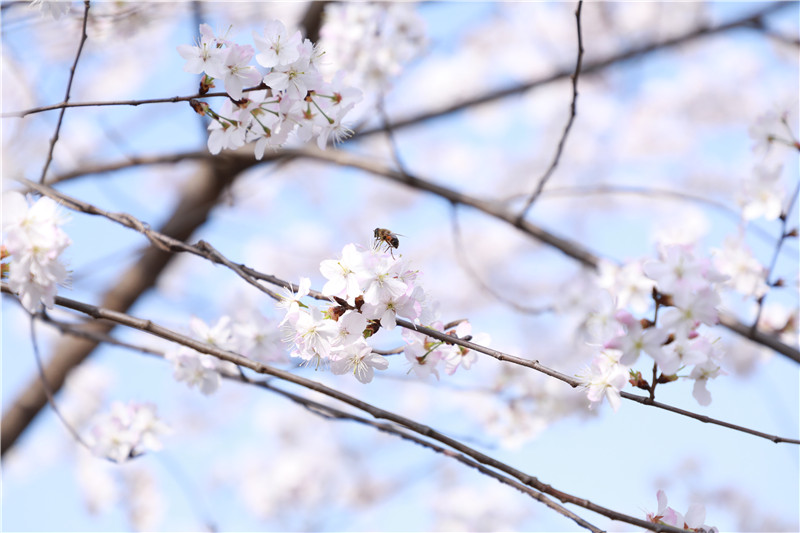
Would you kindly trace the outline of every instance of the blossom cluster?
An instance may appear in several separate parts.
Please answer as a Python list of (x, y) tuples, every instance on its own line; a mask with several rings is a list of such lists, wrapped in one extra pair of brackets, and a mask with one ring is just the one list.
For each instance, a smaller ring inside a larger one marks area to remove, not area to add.
[(656, 513), (646, 513), (646, 520), (652, 523), (673, 526), (679, 528), (686, 529), (700, 533), (718, 533), (718, 528), (704, 525), (705, 517), (705, 507), (700, 504), (692, 504), (686, 514), (684, 515), (667, 506), (668, 501), (666, 495), (662, 489), (657, 492), (658, 509)]
[(158, 437), (169, 432), (169, 427), (157, 417), (155, 405), (145, 404), (115, 402), (111, 407), (111, 412), (100, 416), (90, 431), (89, 444), (96, 455), (110, 459), (117, 462), (121, 462), (141, 454), (148, 450), (157, 451), (163, 447)]
[(421, 53), (427, 43), (425, 25), (412, 3), (382, 3), (348, 2), (344, 3), (329, 3), (325, 8), (325, 22), (320, 31), (321, 38), (320, 43), (333, 61), (329, 65), (347, 72), (347, 81), (354, 85), (374, 90), (384, 90), (388, 88), (390, 81), (400, 73), (404, 65)]
[[(595, 334), (602, 347), (583, 376), (589, 400), (593, 406), (606, 397), (614, 409), (618, 409), (620, 402), (620, 390), (628, 383), (652, 392), (656, 383), (647, 383), (640, 373), (630, 369), (644, 353), (654, 360), (661, 372), (657, 383), (666, 383), (682, 377), (694, 380), (693, 396), (702, 405), (708, 405), (712, 399), (706, 387), (707, 381), (724, 373), (719, 364), (723, 355), (714, 340), (704, 335), (700, 326), (714, 326), (718, 321), (719, 292), (727, 277), (716, 270), (709, 259), (697, 257), (691, 245), (672, 244), (661, 246), (659, 259), (646, 262), (642, 265), (642, 274), (649, 280), (656, 311), (653, 319), (638, 318), (622, 307), (609, 294), (605, 301), (604, 312), (595, 314)], [(677, 373), (690, 367), (690, 373), (680, 376)]]
[(5, 235), (3, 250), (3, 260), (10, 256), (8, 267), (8, 280), (10, 288), (19, 295), (20, 300), (25, 309), (32, 313), (38, 309), (40, 302), (48, 308), (53, 308), (58, 285), (67, 281), (68, 272), (59, 255), (71, 244), (71, 240), (61, 227), (67, 219), (60, 211), (57, 203), (50, 198), (42, 197), (31, 205), (23, 194), (14, 191), (4, 193), (2, 202), (3, 214), (2, 230)]
[[(342, 124), (342, 120), (361, 98), (361, 91), (343, 84), (341, 75), (334, 76), (331, 81), (325, 81), (319, 70), (319, 63), (323, 54), (309, 39), (303, 39), (299, 31), (290, 34), (281, 21), (270, 21), (265, 26), (264, 34), (253, 33), (255, 46), (237, 44), (223, 36), (216, 36), (208, 24), (200, 24), (200, 38), (195, 46), (178, 45), (178, 53), (186, 60), (184, 71), (195, 74), (204, 74), (201, 84), (202, 94), (212, 88), (215, 80), (223, 80), (228, 97), (217, 113), (206, 102), (192, 101), (196, 112), (210, 116), (208, 148), (213, 155), (224, 149), (237, 149), (255, 140), (254, 151), (257, 159), (261, 159), (267, 147), (278, 148), (286, 142), (290, 133), (294, 131), (301, 141), (306, 142), (315, 137), (320, 148), (324, 149), (330, 138), (336, 142), (349, 135), (351, 131)], [(265, 75), (250, 63), (254, 56), (257, 63), (268, 70)], [(255, 89), (245, 92), (246, 86)]]
[[(418, 272), (409, 268), (401, 256), (395, 257), (392, 250), (382, 251), (378, 247), (360, 248), (351, 243), (344, 246), (340, 259), (329, 259), (321, 262), (320, 271), (327, 281), (321, 292), (330, 298), (333, 305), (325, 311), (305, 304), (300, 300), (310, 292), (310, 279), (302, 279), (296, 293), (287, 292), (279, 306), (286, 311), (282, 324), (285, 340), (294, 346), (291, 355), (317, 367), (329, 363), (333, 374), (352, 373), (362, 384), (373, 380), (375, 370), (385, 370), (390, 363), (386, 358), (374, 352), (367, 339), (382, 329), (394, 330), (399, 316), (416, 324), (428, 323), (440, 331), (444, 330), (441, 323), (430, 319), (430, 312), (425, 308), (425, 292), (417, 283)], [(475, 360), (476, 355), (460, 347), (430, 338), (421, 333), (405, 330), (403, 335), (408, 344), (405, 348), (406, 356), (416, 374), (421, 377), (432, 374), (439, 378), (437, 367), (443, 365), (448, 374), (453, 374), (460, 365), (468, 369)], [(470, 338), (471, 325), (462, 321), (450, 335)]]
[[(228, 316), (223, 316), (211, 327), (198, 317), (193, 317), (190, 321), (190, 329), (195, 339), (224, 350), (233, 351), (251, 359), (263, 362), (278, 362), (286, 360), (285, 354), (278, 347), (278, 339), (270, 333), (276, 328), (262, 316), (255, 313), (235, 322)], [(232, 375), (237, 373), (236, 365), (208, 354), (202, 353), (185, 346), (181, 346), (165, 355), (173, 364), (173, 375), (176, 380), (184, 382), (190, 387), (197, 387), (204, 395), (210, 395), (218, 389), (223, 375)]]

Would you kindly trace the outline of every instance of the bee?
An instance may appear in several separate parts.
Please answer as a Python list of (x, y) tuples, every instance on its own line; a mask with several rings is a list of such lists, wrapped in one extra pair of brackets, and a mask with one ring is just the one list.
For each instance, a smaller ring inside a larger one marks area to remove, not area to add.
[(379, 228), (375, 228), (374, 233), (375, 242), (374, 245), (376, 249), (382, 247), (380, 246), (385, 245), (385, 251), (390, 251), (393, 258), (393, 249), (397, 249), (399, 246), (399, 241), (398, 237), (403, 235), (394, 233), (387, 229)]

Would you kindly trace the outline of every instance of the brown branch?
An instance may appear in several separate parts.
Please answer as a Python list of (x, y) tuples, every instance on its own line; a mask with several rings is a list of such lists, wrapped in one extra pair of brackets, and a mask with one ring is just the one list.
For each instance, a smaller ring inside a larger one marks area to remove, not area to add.
[[(565, 508), (557, 504), (540, 493), (514, 480), (486, 467), (462, 454), (442, 447), (404, 431), (396, 425), (378, 422), (361, 417), (309, 399), (274, 386), (271, 382), (272, 378), (261, 380), (254, 380), (242, 374), (221, 374), (223, 379), (255, 386), (282, 396), (303, 407), (313, 414), (331, 420), (352, 421), (404, 439), (456, 460), (477, 470), (482, 473), (516, 489), (525, 494), (543, 503), (583, 527), (594, 532), (602, 531)], [(74, 326), (78, 325), (56, 321), (47, 315), (40, 312), (36, 317), (58, 328), (62, 333), (83, 337), (90, 336), (96, 340), (164, 359), (164, 352), (133, 344), (123, 342), (106, 335), (93, 335)]]
[[(78, 311), (99, 320), (123, 325), (146, 332), (166, 340), (177, 343), (251, 370), (257, 373), (271, 376), (300, 386), (327, 396), (364, 412), (379, 420), (387, 420), (420, 435), (443, 444), (485, 466), (497, 470), (518, 480), (525, 485), (536, 490), (554, 497), (564, 503), (571, 503), (607, 517), (658, 532), (685, 533), (682, 529), (653, 523), (626, 515), (556, 489), (523, 472), (478, 451), (428, 426), (365, 402), (323, 384), (259, 362), (248, 359), (234, 352), (228, 351), (196, 340), (159, 325), (150, 320), (137, 318), (126, 314), (62, 297), (56, 296), (55, 301), (57, 305)], [(10, 293), (7, 283), (1, 283), (2, 291)]]
[[(146, 228), (146, 224), (127, 214), (109, 214), (96, 207), (44, 186), (23, 179), (20, 181), (30, 186), (39, 192), (61, 202), (66, 206), (93, 214), (105, 216), (126, 226), (144, 232), (156, 244), (171, 251), (179, 251), (191, 253), (213, 262), (226, 265), (248, 282), (274, 298), (273, 293), (253, 280), (258, 279), (295, 291), (297, 286), (274, 276), (261, 273), (243, 265), (232, 263), (206, 243), (190, 245)], [(537, 360), (526, 359), (482, 346), (412, 322), (401, 318), (396, 318), (397, 325), (450, 344), (455, 344), (489, 356), (504, 362), (508, 362), (532, 369), (559, 380), (575, 388), (583, 385), (580, 380), (543, 365)], [(734, 429), (773, 441), (800, 444), (800, 440), (786, 438), (768, 434), (680, 409), (645, 398), (648, 402), (642, 402), (642, 397), (623, 392), (621, 397), (677, 413), (684, 414), (700, 421)], [(310, 291), (309, 295), (319, 300), (329, 301), (329, 297), (316, 291)], [(737, 322), (746, 334), (751, 334), (748, 327)], [(770, 338), (760, 332), (755, 334)], [(783, 344), (773, 339), (777, 346)], [(4, 283), (3, 290), (9, 292)]]
[(47, 158), (41, 174), (39, 182), (44, 183), (46, 175), (52, 161), (54, 152), (55, 145), (58, 141), (63, 119), (70, 96), (72, 84), (74, 79), (76, 68), (82, 52), (84, 44), (88, 37), (86, 29), (87, 29), (88, 16), (90, 5), (90, 0), (84, 0), (84, 11), (82, 25), (82, 32), (78, 49), (73, 63), (71, 67), (64, 99), (64, 103), (65, 107), (61, 107), (54, 134), (50, 142), (49, 150)]
[(575, 15), (576, 21), (578, 50), (576, 64), (574, 73), (571, 77), (572, 83), (572, 97), (570, 107), (570, 114), (559, 141), (557, 147), (555, 154), (549, 167), (539, 180), (536, 188), (530, 196), (519, 215), (519, 220), (524, 219), (526, 215), (534, 203), (542, 193), (547, 182), (551, 177), (557, 166), (563, 151), (564, 146), (576, 116), (578, 92), (577, 85), (580, 73), (584, 51), (581, 28), (581, 11), (584, 0), (579, 0)]

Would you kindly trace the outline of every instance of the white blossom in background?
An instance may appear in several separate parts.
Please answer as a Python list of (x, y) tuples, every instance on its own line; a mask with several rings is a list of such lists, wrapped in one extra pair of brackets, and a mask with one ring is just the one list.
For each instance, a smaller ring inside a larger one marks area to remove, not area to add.
[(110, 413), (100, 415), (90, 431), (88, 441), (93, 451), (97, 456), (107, 458), (117, 462), (121, 462), (147, 451), (159, 451), (162, 447), (160, 437), (170, 431), (169, 427), (157, 417), (155, 405), (151, 404), (144, 404), (113, 402)]
[(761, 164), (755, 167), (751, 176), (743, 181), (739, 197), (739, 203), (742, 207), (742, 217), (748, 221), (763, 218), (769, 221), (777, 219), (781, 214), (786, 196), (786, 192), (781, 179), (782, 165), (770, 169)]
[(150, 470), (143, 468), (136, 468), (125, 472), (122, 477), (122, 484), (125, 491), (124, 504), (126, 508), (128, 521), (135, 531), (156, 531), (166, 515), (167, 508), (165, 498), (158, 481)]
[(34, 9), (38, 9), (42, 17), (43, 16), (48, 15), (55, 20), (61, 19), (64, 15), (68, 13), (71, 5), (71, 1), (65, 1), (61, 0), (57, 1), (37, 0), (31, 0), (29, 6)]
[(106, 461), (100, 460), (94, 455), (83, 447), (79, 447), (77, 451), (77, 457), (75, 465), (75, 472), (77, 483), (88, 511), (92, 514), (104, 513), (119, 501), (121, 494), (117, 481), (114, 475), (114, 465)]
[(253, 311), (238, 319), (232, 324), (232, 340), (235, 351), (241, 355), (253, 360), (265, 363), (284, 363), (289, 361), (288, 355), (281, 342), (278, 324), (268, 319), (258, 312)]
[(611, 349), (605, 349), (597, 356), (593, 360), (589, 368), (579, 376), (587, 392), (587, 397), (590, 402), (590, 407), (602, 402), (605, 397), (615, 412), (619, 409), (621, 401), (620, 391), (626, 384), (628, 380), (628, 368), (619, 362), (622, 352)]
[(430, 499), (435, 515), (436, 531), (510, 531), (519, 530), (521, 523), (527, 516), (529, 511), (514, 498), (510, 498), (501, 485), (491, 484), (481, 487), (452, 483), (436, 493), (436, 498)]
[(768, 288), (766, 281), (766, 269), (753, 255), (751, 250), (745, 243), (742, 237), (727, 236), (721, 248), (712, 250), (715, 266), (719, 272), (729, 278), (726, 284), (745, 296), (759, 298), (767, 292)]
[(752, 147), (753, 152), (757, 154), (767, 154), (775, 141), (785, 145), (797, 147), (797, 141), (789, 123), (790, 116), (797, 116), (796, 103), (793, 110), (772, 110), (767, 112), (762, 115), (752, 124), (748, 130), (749, 136), (753, 139), (754, 143)]
[(60, 227), (68, 220), (60, 211), (58, 204), (48, 197), (42, 197), (31, 205), (20, 192), (11, 191), (3, 194), (2, 200), (4, 244), (5, 252), (10, 255), (8, 282), (11, 290), (18, 294), (23, 307), (32, 313), (38, 310), (41, 302), (48, 308), (53, 308), (58, 285), (65, 283), (68, 277), (68, 271), (59, 256), (71, 244), (71, 240)]
[(219, 388), (221, 381), (221, 360), (208, 354), (198, 352), (185, 346), (180, 346), (175, 350), (165, 354), (165, 358), (173, 363), (173, 376), (176, 381), (185, 382), (191, 388), (197, 387), (203, 395), (209, 395), (213, 393)]
[(383, 3), (350, 2), (346, 3), (330, 3), (325, 6), (324, 21), (320, 31), (320, 45), (326, 52), (324, 67), (329, 74), (334, 70), (344, 70), (349, 83), (369, 91), (382, 91), (388, 89), (392, 79), (399, 75), (407, 63), (422, 53), (427, 45), (425, 21), (417, 14), (415, 3)]

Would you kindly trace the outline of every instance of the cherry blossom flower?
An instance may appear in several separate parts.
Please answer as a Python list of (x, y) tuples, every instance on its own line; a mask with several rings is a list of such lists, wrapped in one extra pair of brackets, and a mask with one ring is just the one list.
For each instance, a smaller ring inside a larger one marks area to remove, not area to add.
[(253, 67), (248, 65), (254, 54), (254, 49), (248, 45), (243, 46), (234, 44), (228, 51), (223, 67), (224, 69), (224, 80), (226, 91), (233, 99), (238, 100), (242, 98), (242, 89), (246, 86), (254, 86), (259, 84), (261, 80), (261, 74)]
[(345, 246), (342, 251), (342, 257), (338, 260), (323, 260), (320, 265), (320, 273), (329, 280), (323, 287), (322, 291), (324, 295), (339, 296), (345, 298), (352, 306), (356, 297), (362, 294), (360, 287), (361, 282), (366, 274), (362, 255), (352, 243)]
[(300, 307), (308, 307), (299, 300), (309, 294), (311, 283), (310, 278), (304, 277), (300, 279), (297, 292), (295, 293), (288, 289), (282, 289), (281, 299), (275, 306), (280, 309), (285, 309), (285, 314), (284, 318), (279, 325), (282, 325), (287, 322), (294, 323), (300, 311)]
[(288, 329), (295, 345), (292, 356), (296, 356), (306, 361), (315, 361), (316, 365), (328, 359), (332, 348), (332, 343), (339, 333), (335, 322), (324, 317), (321, 311), (317, 307), (312, 307), (309, 312), (304, 310), (299, 313), (296, 321)]
[(338, 335), (332, 343), (335, 346), (348, 346), (363, 338), (364, 332), (367, 327), (367, 318), (361, 313), (354, 311), (348, 311), (337, 321), (338, 327)]
[(221, 382), (220, 369), (217, 363), (218, 359), (210, 355), (198, 352), (182, 345), (177, 350), (166, 353), (165, 358), (173, 363), (173, 376), (176, 381), (185, 381), (190, 388), (197, 387), (203, 395), (210, 395), (218, 389)]
[(31, 205), (21, 193), (12, 191), (3, 194), (2, 200), (3, 214), (2, 230), (5, 235), (5, 247), (10, 256), (8, 281), (11, 290), (18, 294), (23, 307), (30, 312), (35, 312), (42, 302), (48, 309), (53, 307), (58, 285), (67, 282), (68, 272), (59, 256), (72, 242), (60, 226), (68, 219), (61, 214), (57, 203), (46, 197), (41, 198)]
[(667, 497), (663, 490), (657, 491), (658, 509), (655, 513), (646, 513), (646, 520), (652, 523), (667, 525), (683, 529), (690, 529), (699, 533), (718, 533), (718, 529), (703, 524), (705, 517), (705, 507), (700, 504), (692, 504), (685, 516), (666, 505), (668, 502)]
[(622, 354), (619, 350), (605, 349), (597, 356), (593, 360), (590, 366), (581, 377), (584, 386), (587, 390), (587, 397), (590, 401), (590, 407), (602, 402), (603, 398), (607, 398), (612, 408), (617, 411), (621, 403), (620, 391), (628, 381), (628, 368), (618, 362)]
[(620, 363), (627, 366), (634, 364), (642, 351), (655, 358), (662, 350), (662, 346), (669, 334), (665, 329), (654, 327), (644, 329), (640, 322), (626, 311), (619, 311), (616, 316), (618, 321), (625, 326), (625, 334), (616, 337), (605, 344), (605, 348), (619, 349), (622, 353)]
[(410, 60), (422, 52), (427, 43), (425, 23), (411, 4), (342, 3), (326, 5), (325, 22), (321, 29), (321, 44), (330, 58), (330, 70), (340, 69), (346, 72), (351, 84), (383, 91)]
[(726, 374), (714, 360), (708, 358), (705, 362), (694, 367), (688, 378), (695, 380), (693, 388), (693, 396), (701, 406), (708, 406), (711, 402), (711, 395), (707, 388), (707, 383), (709, 379), (713, 379), (721, 375)]
[[(478, 359), (477, 352), (458, 345), (451, 345), (449, 350), (445, 352), (443, 358), (445, 362), (445, 372), (449, 375), (453, 375), (460, 365), (468, 371)], [(483, 346), (488, 346), (491, 341), (490, 336), (483, 332), (472, 335), (472, 325), (467, 321), (462, 321), (457, 326), (454, 332), (458, 338), (464, 338), (471, 337), (470, 342)]]
[(204, 72), (212, 77), (220, 77), (224, 76), (224, 62), (226, 57), (227, 51), (220, 46), (211, 27), (207, 24), (200, 24), (200, 38), (196, 46), (180, 45), (177, 48), (178, 53), (187, 61), (184, 65), (183, 71), (193, 74), (200, 74)]
[(695, 259), (691, 246), (681, 245), (669, 245), (661, 248), (660, 253), (661, 259), (647, 262), (642, 266), (645, 275), (656, 281), (659, 292), (670, 294), (685, 293), (707, 286), (708, 282), (705, 277), (706, 265), (702, 262)]
[[(254, 142), (254, 156), (261, 160), (267, 147), (278, 148), (286, 142), (293, 131), (297, 132), (297, 136), (303, 143), (316, 137), (318, 145), (324, 150), (330, 138), (336, 142), (352, 133), (342, 122), (361, 98), (361, 91), (343, 84), (343, 75), (335, 76), (330, 84), (326, 82), (319, 70), (320, 57), (324, 54), (308, 39), (302, 40), (299, 30), (290, 37), (284, 25), (279, 20), (266, 23), (264, 36), (253, 33), (255, 44), (260, 52), (256, 57), (257, 62), (270, 70), (264, 74), (249, 64), (255, 53), (255, 48), (215, 37), (210, 27), (205, 24), (200, 26), (201, 38), (196, 46), (180, 45), (178, 53), (187, 60), (183, 70), (192, 73), (205, 73), (208, 77), (222, 79), (231, 98), (223, 103), (219, 113), (203, 102), (197, 111), (213, 119), (209, 126), (208, 150), (216, 155), (224, 149), (238, 149), (246, 143)], [(258, 94), (246, 95), (242, 92), (246, 86), (258, 86), (262, 81), (270, 90), (249, 91)], [(203, 78), (200, 90), (207, 91), (210, 81)]]
[(717, 308), (720, 302), (719, 294), (710, 288), (706, 288), (694, 293), (681, 292), (674, 295), (674, 307), (668, 307), (661, 314), (661, 324), (664, 328), (676, 330), (676, 333), (685, 337), (701, 323), (708, 325), (715, 325), (718, 321), (718, 312)]
[(385, 370), (389, 365), (389, 361), (384, 357), (378, 354), (372, 352), (372, 347), (362, 338), (357, 342), (350, 344), (342, 351), (337, 354), (337, 358), (331, 364), (331, 371), (335, 374), (339, 375), (351, 372), (362, 383), (368, 383), (372, 381), (375, 369), (380, 370)]
[(247, 358), (267, 363), (272, 362), (288, 362), (288, 356), (280, 342), (280, 337), (276, 330), (277, 325), (257, 312), (253, 312), (246, 318), (235, 322), (232, 327), (233, 343), (236, 351)]
[(674, 374), (681, 368), (687, 366), (704, 364), (709, 358), (707, 344), (696, 339), (690, 340), (685, 337), (678, 337), (674, 341), (667, 345), (660, 352), (653, 355), (661, 370), (666, 375), (670, 375)]
[(253, 38), (257, 49), (261, 52), (256, 57), (256, 61), (264, 67), (271, 68), (277, 65), (286, 65), (292, 63), (298, 59), (300, 53), (299, 46), (302, 41), (302, 36), (299, 30), (289, 37), (285, 25), (280, 21), (274, 20), (266, 23), (263, 37), (253, 32)]

